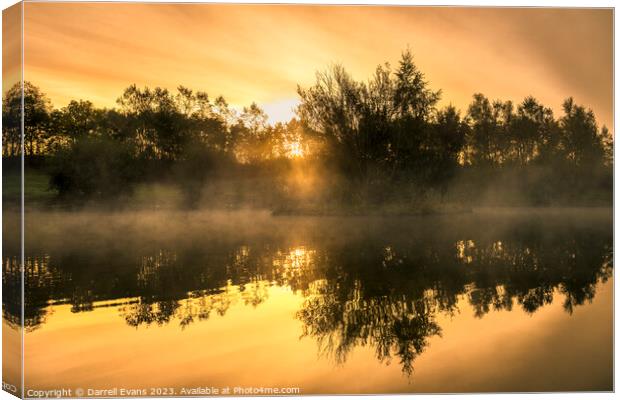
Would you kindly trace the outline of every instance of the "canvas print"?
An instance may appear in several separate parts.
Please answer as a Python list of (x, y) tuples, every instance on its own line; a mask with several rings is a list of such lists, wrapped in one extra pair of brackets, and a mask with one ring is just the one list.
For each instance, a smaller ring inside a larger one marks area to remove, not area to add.
[(3, 10), (2, 184), (3, 390), (21, 398), (62, 398), (526, 392), (613, 392), (613, 8), (432, 7), (369, 5), (23, 2)]

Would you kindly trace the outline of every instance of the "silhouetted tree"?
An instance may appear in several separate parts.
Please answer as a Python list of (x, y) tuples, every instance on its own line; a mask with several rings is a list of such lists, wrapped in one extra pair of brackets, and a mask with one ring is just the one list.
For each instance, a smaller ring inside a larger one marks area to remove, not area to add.
[[(31, 156), (43, 154), (45, 151), (45, 131), (51, 109), (51, 103), (45, 94), (37, 87), (28, 81), (24, 81), (23, 84), (24, 152), (24, 156)], [(11, 156), (18, 155), (20, 151), (22, 110), (22, 87), (21, 82), (11, 87), (5, 94), (3, 101), (3, 141), (5, 145), (2, 153)]]
[(140, 171), (136, 169), (131, 147), (116, 142), (106, 137), (80, 139), (68, 147), (59, 149), (50, 163), (50, 185), (58, 191), (59, 195), (67, 200), (76, 202), (83, 201), (93, 198), (97, 199), (112, 200), (131, 193), (135, 184), (140, 176)]
[(439, 187), (443, 198), (448, 189), (451, 180), (456, 174), (460, 165), (460, 156), (467, 136), (469, 131), (469, 126), (461, 119), (459, 114), (454, 107), (450, 106), (438, 112), (435, 123), (433, 125), (433, 144), (432, 151), (436, 158), (432, 164), (432, 168), (430, 172), (430, 181), (435, 185)]
[(597, 166), (603, 163), (605, 158), (605, 150), (602, 138), (599, 134), (595, 118), (593, 112), (575, 104), (573, 98), (568, 98), (563, 105), (565, 115), (560, 120), (560, 124), (562, 131), (562, 137), (560, 145), (566, 160), (572, 165), (579, 167), (592, 167)]
[(429, 177), (437, 179), (441, 176), (429, 174), (429, 170), (436, 166), (441, 157), (438, 152), (451, 149), (437, 148), (446, 143), (433, 137), (431, 122), (436, 113), (435, 106), (441, 93), (429, 89), (423, 74), (415, 66), (411, 53), (407, 50), (402, 56), (398, 70), (392, 72), (389, 65), (379, 66), (368, 83), (354, 81), (341, 66), (334, 66), (325, 73), (318, 73), (315, 85), (307, 89), (298, 88), (301, 104), (298, 111), (302, 120), (323, 143), (325, 155), (330, 158), (340, 173), (353, 180), (359, 196), (364, 200), (372, 199), (375, 194), (382, 193), (379, 199), (385, 195), (386, 184), (399, 182), (401, 193), (407, 193), (407, 186), (416, 193), (422, 193), (430, 186)]

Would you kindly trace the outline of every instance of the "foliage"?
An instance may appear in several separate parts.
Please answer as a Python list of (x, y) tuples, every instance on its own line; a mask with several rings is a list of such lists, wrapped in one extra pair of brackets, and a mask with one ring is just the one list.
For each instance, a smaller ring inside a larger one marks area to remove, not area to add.
[(133, 187), (140, 175), (137, 169), (129, 147), (115, 142), (108, 138), (86, 138), (75, 142), (71, 145), (56, 152), (50, 163), (50, 185), (58, 191), (59, 195), (71, 201), (80, 202), (91, 198), (114, 199), (131, 193)]
[[(4, 95), (2, 112), (3, 126), (3, 155), (8, 156), (16, 156), (21, 154), (21, 134), (22, 118), (23, 116), (24, 136), (23, 141), (24, 151), (24, 155), (31, 156), (42, 154), (45, 150), (43, 138), (46, 125), (48, 121), (51, 104), (48, 98), (40, 90), (40, 89), (31, 83), (26, 81), (22, 87), (21, 82), (14, 85)], [(22, 99), (24, 113), (22, 114)]]
[[(481, 93), (475, 94), (464, 116), (453, 106), (438, 107), (441, 91), (434, 91), (415, 63), (409, 50), (404, 52), (396, 69), (380, 64), (368, 81), (356, 81), (340, 64), (317, 73), (315, 85), (297, 89), (301, 100), (296, 117), (287, 123), (270, 124), (266, 113), (255, 103), (236, 111), (221, 96), (212, 100), (207, 93), (180, 86), (172, 93), (169, 89), (128, 86), (117, 100), (117, 109), (98, 108), (88, 100), (71, 101), (67, 106), (53, 110), (46, 95), (32, 83), (24, 82), (24, 154), (31, 165), (37, 157), (50, 166), (51, 184), (63, 196), (110, 198), (128, 191), (137, 183), (155, 180), (172, 180), (185, 194), (187, 206), (196, 206), (205, 186), (223, 179), (233, 180), (238, 188), (258, 193), (258, 188), (247, 182), (265, 181), (272, 193), (289, 193), (289, 201), (299, 201), (299, 193), (314, 193), (314, 202), (330, 201), (341, 205), (370, 206), (392, 203), (414, 206), (436, 192), (442, 200), (481, 203), (499, 188), (525, 204), (588, 203), (593, 199), (611, 198), (612, 188), (613, 139), (607, 127), (599, 129), (593, 112), (569, 98), (563, 103), (563, 115), (557, 119), (551, 110), (530, 96), (515, 106), (511, 101), (490, 100)], [(13, 158), (20, 155), (21, 98), (22, 88), (18, 83), (5, 94), (3, 105), (3, 156)]]
[[(429, 179), (436, 176), (436, 166), (445, 156), (437, 146), (442, 140), (454, 140), (444, 135), (438, 142), (432, 131), (439, 128), (435, 120), (436, 112), (435, 107), (440, 94), (429, 89), (423, 74), (415, 66), (411, 53), (407, 51), (403, 54), (398, 71), (392, 72), (389, 65), (378, 66), (374, 75), (368, 83), (357, 82), (340, 66), (334, 66), (326, 72), (317, 74), (317, 81), (313, 87), (306, 89), (298, 88), (301, 104), (298, 109), (301, 118), (325, 144), (326, 156), (332, 158), (340, 173), (351, 178), (359, 190), (358, 195), (363, 198), (374, 192), (385, 192), (385, 184), (411, 184), (419, 189), (429, 185)], [(402, 187), (394, 186), (402, 191)]]

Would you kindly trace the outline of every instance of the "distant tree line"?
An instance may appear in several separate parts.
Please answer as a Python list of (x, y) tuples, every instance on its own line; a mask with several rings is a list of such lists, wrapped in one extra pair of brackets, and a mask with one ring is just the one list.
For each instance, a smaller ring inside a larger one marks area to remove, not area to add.
[[(298, 112), (301, 118), (326, 145), (326, 155), (345, 176), (355, 181), (367, 200), (376, 196), (380, 201), (391, 192), (398, 196), (409, 194), (415, 199), (430, 189), (437, 188), (443, 195), (454, 183), (455, 174), (476, 190), (484, 189), (486, 184), (508, 185), (504, 180), (494, 181), (508, 172), (519, 172), (511, 178), (539, 177), (530, 190), (543, 191), (556, 183), (555, 193), (566, 192), (573, 188), (605, 191), (611, 194), (611, 167), (613, 151), (612, 138), (606, 126), (599, 130), (592, 111), (578, 105), (570, 98), (563, 103), (564, 116), (555, 119), (552, 111), (530, 96), (517, 106), (509, 101), (491, 101), (482, 94), (475, 94), (464, 118), (453, 106), (437, 109), (440, 93), (431, 90), (422, 73), (416, 68), (410, 51), (402, 54), (399, 67), (393, 72), (388, 65), (377, 67), (375, 74), (368, 82), (356, 82), (341, 66), (335, 66), (323, 73), (318, 73), (316, 83), (312, 88), (298, 90), (302, 102)], [(539, 200), (549, 200), (555, 195), (548, 192), (549, 198)], [(361, 192), (348, 191), (352, 196)]]
[[(97, 108), (89, 101), (72, 101), (62, 109), (52, 109), (50, 102), (40, 89), (27, 81), (24, 86), (25, 110), (25, 139), (24, 154), (27, 162), (34, 166), (45, 164), (45, 169), (50, 175), (50, 185), (65, 199), (108, 199), (130, 194), (137, 183), (157, 180), (163, 176), (180, 183), (190, 203), (196, 200), (200, 187), (219, 170), (241, 169), (240, 173), (285, 158), (291, 143), (301, 143), (301, 125), (296, 119), (284, 124), (270, 125), (266, 114), (255, 103), (239, 112), (233, 110), (222, 97), (211, 100), (205, 93), (180, 86), (176, 93), (160, 88), (151, 89), (129, 86), (117, 100), (118, 107), (113, 109)], [(3, 106), (3, 156), (8, 158), (20, 156), (20, 88), (17, 84), (7, 92)]]
[[(320, 172), (328, 183), (322, 194), (342, 205), (374, 205), (394, 202), (415, 203), (435, 193), (442, 198), (475, 201), (490, 188), (501, 190), (503, 185), (514, 184), (526, 202), (540, 204), (559, 202), (578, 202), (587, 193), (596, 193), (606, 200), (611, 200), (613, 146), (611, 134), (605, 126), (599, 129), (592, 111), (567, 98), (563, 105), (563, 115), (557, 119), (551, 110), (529, 96), (516, 106), (510, 101), (491, 101), (482, 94), (475, 94), (464, 116), (452, 106), (438, 108), (441, 92), (432, 90), (409, 51), (405, 51), (395, 71), (387, 64), (378, 66), (373, 76), (366, 82), (356, 81), (338, 64), (317, 75), (316, 83), (308, 88), (297, 88), (301, 101), (295, 118), (287, 123), (269, 124), (267, 115), (255, 103), (239, 112), (229, 106), (223, 97), (212, 99), (206, 93), (180, 86), (175, 93), (158, 87), (153, 89), (129, 86), (118, 99), (116, 109), (97, 108), (88, 100), (71, 101), (66, 107), (54, 109), (42, 90), (28, 82), (24, 82), (24, 156), (34, 165), (38, 159), (50, 176), (50, 184), (62, 197), (74, 199), (113, 198), (130, 194), (136, 184), (166, 177), (182, 186), (189, 205), (196, 203), (204, 186), (215, 180), (267, 176), (275, 192), (290, 193), (285, 177), (296, 162)], [(21, 87), (17, 84), (5, 94), (3, 105), (3, 157), (17, 157), (20, 151)]]

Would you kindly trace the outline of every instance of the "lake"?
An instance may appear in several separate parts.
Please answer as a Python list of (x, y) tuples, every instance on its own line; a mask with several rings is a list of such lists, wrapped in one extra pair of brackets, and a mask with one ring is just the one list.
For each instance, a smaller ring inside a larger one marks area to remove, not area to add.
[[(593, 209), (483, 209), (460, 215), (405, 217), (278, 217), (255, 211), (215, 212), (146, 211), (116, 212), (70, 212), (32, 211), (26, 218), (25, 388), (32, 390), (80, 388), (94, 396), (109, 395), (108, 389), (144, 391), (149, 395), (190, 395), (231, 388), (239, 394), (260, 388), (297, 389), (302, 394), (338, 394), (519, 391), (609, 391), (613, 389), (613, 221), (610, 208)], [(3, 267), (5, 296), (3, 306), (4, 328), (14, 332), (19, 319), (19, 242), (13, 235), (17, 216), (5, 213)]]

